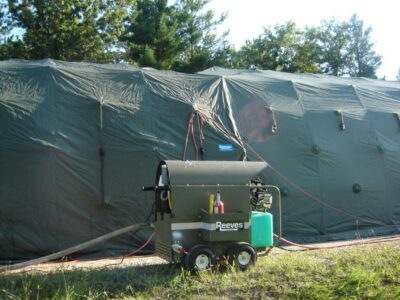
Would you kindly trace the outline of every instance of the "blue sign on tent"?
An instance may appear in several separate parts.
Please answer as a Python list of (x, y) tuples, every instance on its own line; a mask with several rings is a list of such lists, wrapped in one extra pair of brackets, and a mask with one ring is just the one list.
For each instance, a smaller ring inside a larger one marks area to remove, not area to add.
[(233, 152), (235, 150), (233, 145), (231, 144), (221, 144), (218, 146), (219, 152)]

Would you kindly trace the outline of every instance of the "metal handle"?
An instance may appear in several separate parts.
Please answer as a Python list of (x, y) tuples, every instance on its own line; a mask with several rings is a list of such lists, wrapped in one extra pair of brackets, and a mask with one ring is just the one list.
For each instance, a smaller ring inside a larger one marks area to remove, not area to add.
[(170, 190), (170, 186), (143, 186), (142, 189), (142, 191), (168, 191)]
[(155, 191), (156, 189), (156, 187), (154, 186), (143, 186), (142, 189), (142, 191)]

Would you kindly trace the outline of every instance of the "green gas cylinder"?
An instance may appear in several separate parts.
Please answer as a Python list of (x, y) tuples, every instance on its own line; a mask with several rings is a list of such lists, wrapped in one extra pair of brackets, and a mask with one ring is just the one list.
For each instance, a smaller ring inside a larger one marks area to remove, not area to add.
[(265, 212), (259, 212), (253, 211), (251, 214), (251, 244), (254, 248), (269, 247), (273, 245), (273, 217), (271, 213)]

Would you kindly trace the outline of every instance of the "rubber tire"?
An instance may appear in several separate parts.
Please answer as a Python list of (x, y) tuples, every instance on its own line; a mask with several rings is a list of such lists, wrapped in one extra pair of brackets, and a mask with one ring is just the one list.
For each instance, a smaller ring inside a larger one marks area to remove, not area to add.
[[(238, 243), (240, 244), (235, 244), (231, 246), (228, 252), (228, 260), (230, 265), (233, 265), (239, 268), (240, 270), (245, 271), (250, 267), (256, 263), (257, 259), (257, 254), (254, 248), (250, 245), (246, 243)], [(248, 264), (241, 264), (238, 259), (239, 254), (244, 251), (246, 252), (250, 255), (250, 259)]]
[[(201, 245), (197, 245), (192, 247), (188, 253), (186, 254), (184, 258), (183, 265), (185, 269), (190, 271), (196, 273), (200, 271), (209, 270), (215, 265), (216, 265), (216, 260), (217, 262), (216, 256), (209, 246)], [(199, 270), (196, 266), (196, 261), (197, 257), (202, 254), (206, 254), (210, 262), (207, 268), (203, 270)]]

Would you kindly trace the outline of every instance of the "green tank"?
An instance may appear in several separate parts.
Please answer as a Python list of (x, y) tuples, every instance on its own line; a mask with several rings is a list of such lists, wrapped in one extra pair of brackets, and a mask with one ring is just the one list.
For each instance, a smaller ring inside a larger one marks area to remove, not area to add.
[(273, 217), (271, 213), (266, 212), (262, 212), (252, 211), (251, 214), (251, 245), (255, 248), (262, 248), (269, 247), (273, 245)]

